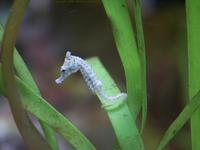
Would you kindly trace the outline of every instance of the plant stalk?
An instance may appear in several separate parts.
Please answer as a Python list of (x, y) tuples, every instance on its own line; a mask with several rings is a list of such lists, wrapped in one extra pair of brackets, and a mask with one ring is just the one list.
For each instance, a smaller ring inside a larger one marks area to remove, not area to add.
[(26, 9), (28, 4), (28, 0), (15, 0), (12, 7), (9, 18), (8, 19), (3, 38), (2, 47), (2, 67), (3, 81), (5, 93), (8, 99), (14, 119), (19, 130), (23, 138), (26, 145), (29, 150), (34, 150), (38, 149), (43, 150), (49, 150), (51, 149), (47, 143), (45, 141), (38, 131), (34, 126), (29, 118), (27, 113), (23, 108), (15, 81), (14, 77), (13, 54), (16, 38), (17, 33), (22, 20)]
[(142, 118), (141, 133), (143, 132), (145, 124), (146, 124), (147, 114), (147, 88), (146, 83), (147, 85), (146, 68), (146, 52), (145, 43), (143, 27), (142, 20), (142, 16), (141, 1), (139, 0), (132, 0), (135, 14), (136, 29), (136, 33), (137, 45), (139, 53), (142, 69), (142, 82), (141, 86), (143, 86), (142, 89)]
[[(200, 1), (198, 0), (186, 0), (186, 6), (187, 26), (187, 30), (188, 36), (187, 34), (188, 42), (188, 67), (189, 73), (188, 71), (189, 83), (189, 98), (191, 101), (193, 97), (197, 94), (200, 89), (200, 77), (199, 79), (200, 69), (199, 65), (200, 63), (200, 57), (199, 59), (200, 53), (200, 27), (199, 29), (200, 21), (200, 14), (199, 16), (200, 10)], [(200, 127), (199, 129), (200, 121), (200, 109), (199, 109), (192, 115), (191, 120), (191, 132), (192, 146), (192, 150), (198, 150), (200, 149), (200, 145), (199, 141), (200, 137)]]

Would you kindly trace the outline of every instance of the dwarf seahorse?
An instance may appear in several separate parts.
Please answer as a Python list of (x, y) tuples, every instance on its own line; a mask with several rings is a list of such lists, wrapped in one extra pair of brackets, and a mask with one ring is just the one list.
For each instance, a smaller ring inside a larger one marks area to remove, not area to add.
[(71, 52), (67, 51), (66, 54), (66, 56), (63, 64), (61, 67), (60, 72), (60, 76), (59, 78), (55, 80), (57, 84), (61, 84), (65, 79), (66, 78), (72, 74), (78, 71), (80, 71), (84, 78), (90, 90), (94, 93), (106, 100), (114, 100), (120, 98), (124, 98), (124, 100), (127, 96), (127, 94), (125, 93), (121, 93), (115, 96), (107, 96), (103, 90), (103, 85), (101, 81), (97, 79), (97, 77), (91, 66), (83, 59), (77, 56), (71, 55)]

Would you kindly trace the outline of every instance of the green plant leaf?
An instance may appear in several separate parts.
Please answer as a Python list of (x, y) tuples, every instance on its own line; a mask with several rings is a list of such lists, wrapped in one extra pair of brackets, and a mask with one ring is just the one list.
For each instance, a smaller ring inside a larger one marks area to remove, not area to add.
[(2, 70), (2, 74), (4, 89), (5, 94), (9, 103), (13, 118), (18, 129), (28, 149), (31, 150), (39, 149), (44, 150), (50, 150), (51, 148), (50, 146), (35, 127), (28, 116), (27, 112), (24, 110), (20, 95), (16, 86), (15, 79), (14, 67), (13, 58), (14, 48), (16, 43), (17, 33), (18, 31), (27, 7), (28, 7), (28, 4), (29, 0), (14, 0), (6, 23), (5, 32), (3, 35), (3, 39), (1, 47), (1, 54)]
[(109, 0), (102, 0), (105, 9), (108, 17), (111, 22), (114, 36), (117, 48), (120, 55), (125, 72), (127, 89), (128, 97), (128, 105), (132, 114), (134, 119), (136, 118), (138, 113), (139, 113), (142, 103), (143, 95), (142, 91), (144, 90), (142, 84), (142, 78), (143, 80), (141, 64), (135, 39), (129, 15), (127, 5), (125, 0), (115, 0), (117, 1)]
[(170, 126), (165, 133), (163, 137), (160, 142), (159, 146), (158, 146), (157, 150), (161, 150), (164, 149), (164, 148), (176, 134), (190, 118), (193, 114), (193, 113), (197, 113), (195, 111), (199, 108), (200, 104), (200, 91), (199, 91), (196, 96), (195, 95), (186, 107), (185, 105), (185, 108), (183, 110), (176, 119)]
[[(39, 90), (30, 73), (28, 69), (23, 60), (16, 49), (15, 47), (14, 54), (14, 65), (17, 73), (19, 77), (29, 85), (33, 90), (39, 94), (40, 94)], [(39, 122), (44, 132), (46, 138), (49, 144), (53, 150), (59, 150), (59, 148), (55, 134), (53, 130), (47, 125), (41, 121), (39, 119)], [(0, 43), (2, 42), (3, 32), (3, 28), (0, 24)]]
[[(101, 98), (103, 97), (98, 96), (98, 97), (102, 104), (102, 106), (107, 112), (115, 132), (119, 145), (122, 150), (128, 150), (133, 148), (134, 146), (134, 150), (143, 150), (144, 148), (142, 140), (139, 132), (138, 131), (136, 124), (134, 120), (127, 104), (125, 100), (121, 98), (111, 101)], [(121, 93), (119, 89), (116, 85), (112, 79), (112, 78), (101, 63), (97, 58), (90, 58), (92, 59), (87, 59), (87, 61), (91, 66), (95, 72), (97, 76), (98, 79), (102, 81), (103, 85), (103, 90), (105, 91), (106, 95), (113, 96), (117, 95)]]
[[(16, 49), (15, 48), (14, 55), (14, 63), (16, 71), (19, 77), (20, 78), (30, 87), (36, 92), (40, 95), (41, 95), (39, 90), (30, 73), (23, 60)], [(53, 150), (59, 150), (59, 148), (57, 140), (53, 129), (46, 124), (44, 123), (40, 120), (39, 121), (44, 133), (47, 140)]]
[[(188, 72), (189, 80), (189, 99), (191, 100), (197, 93), (200, 89), (200, 80), (199, 76), (200, 72), (200, 66), (199, 68), (200, 60), (199, 58), (200, 54), (200, 27), (199, 29), (200, 21), (200, 14), (199, 16), (200, 10), (199, 11), (200, 5), (200, 1), (198, 0), (186, 0), (186, 14), (187, 18), (188, 44), (188, 68), (189, 74)], [(191, 119), (191, 129), (192, 145), (192, 149), (195, 150), (200, 150), (200, 141), (199, 143), (200, 135), (200, 127), (199, 129), (200, 121), (200, 109), (198, 109), (193, 115)]]
[[(22, 101), (23, 104), (25, 109), (31, 113), (37, 118), (44, 122), (49, 126), (60, 133), (66, 141), (67, 141), (78, 150), (95, 150), (94, 146), (89, 142), (89, 141), (76, 127), (61, 114), (43, 99), (38, 93), (34, 91), (23, 81), (20, 78), (16, 77), (17, 86), (18, 86), (21, 95)], [(1, 93), (4, 93), (3, 88), (2, 73), (0, 73), (0, 87)]]
[(139, 0), (132, 0), (134, 10), (135, 20), (136, 28), (136, 32), (137, 44), (140, 58), (142, 66), (142, 82), (141, 86), (143, 86), (142, 89), (142, 97), (143, 95), (142, 102), (142, 116), (141, 133), (142, 133), (144, 129), (145, 123), (146, 125), (147, 111), (147, 96), (146, 77), (146, 52), (144, 36), (143, 26), (142, 22), (142, 18), (141, 1)]

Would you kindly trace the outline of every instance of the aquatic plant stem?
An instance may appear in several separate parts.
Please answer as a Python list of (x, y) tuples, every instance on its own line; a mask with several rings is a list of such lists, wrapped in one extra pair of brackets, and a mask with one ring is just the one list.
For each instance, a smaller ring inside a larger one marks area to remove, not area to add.
[(146, 83), (147, 85), (146, 68), (146, 52), (145, 43), (143, 27), (142, 20), (142, 13), (141, 4), (141, 0), (132, 0), (133, 5), (134, 9), (135, 18), (136, 30), (136, 36), (138, 49), (141, 63), (142, 67), (142, 83), (141, 85), (143, 90), (142, 91), (142, 123), (140, 132), (142, 133), (144, 129), (145, 123), (146, 125), (147, 113), (147, 88)]
[(52, 149), (50, 147), (43, 138), (34, 126), (29, 118), (27, 113), (26, 112), (23, 108), (15, 81), (14, 76), (13, 53), (16, 40), (16, 36), (21, 22), (28, 4), (28, 0), (15, 0), (12, 7), (9, 18), (8, 19), (3, 38), (2, 47), (2, 68), (3, 80), (5, 95), (7, 96), (11, 109), (14, 119), (19, 130), (25, 142), (28, 149), (31, 150), (41, 149), (42, 150), (48, 150)]
[(142, 76), (142, 70), (136, 42), (129, 14), (127, 5), (125, 0), (115, 0), (117, 1), (109, 0), (102, 0), (105, 10), (110, 21), (112, 26), (114, 38), (115, 38), (115, 42), (124, 68), (126, 80), (128, 98), (127, 102), (131, 112), (134, 119), (136, 119), (137, 116), (141, 108), (142, 102), (143, 97), (142, 96), (143, 86), (141, 86), (143, 77)]
[[(89, 140), (81, 133), (79, 129), (74, 126), (68, 119), (60, 113), (43, 98), (41, 96), (38, 92), (32, 89), (32, 87), (21, 79), (19, 77), (15, 76), (15, 80), (18, 88), (19, 88), (21, 98), (24, 109), (25, 109), (37, 118), (43, 122), (63, 136), (64, 139), (68, 142), (77, 150), (95, 150), (95, 148)], [(0, 94), (5, 95), (5, 93), (3, 89), (2, 81), (1, 63), (0, 66)]]
[(169, 143), (175, 136), (185, 124), (192, 116), (192, 115), (196, 113), (199, 108), (200, 104), (200, 91), (197, 92), (197, 93), (192, 99), (184, 108), (178, 116), (172, 123), (169, 127), (165, 132), (161, 140), (157, 149), (158, 150), (163, 150), (168, 143), (169, 145)]
[[(22, 58), (18, 52), (16, 48), (15, 47), (14, 54), (14, 64), (16, 72), (17, 75), (36, 92), (41, 95), (39, 90), (31, 74)], [(49, 144), (53, 150), (59, 150), (59, 148), (57, 140), (55, 133), (55, 131), (44, 122), (43, 123), (40, 119), (39, 121), (40, 125), (41, 126), (46, 139)], [(4, 31), (3, 27), (4, 26), (0, 25), (0, 44), (2, 43), (2, 39)]]
[[(200, 89), (200, 77), (199, 79), (200, 69), (199, 65), (200, 63), (200, 57), (199, 59), (200, 53), (200, 27), (199, 29), (200, 21), (200, 14), (199, 16), (200, 10), (199, 12), (200, 5), (200, 1), (198, 0), (186, 0), (186, 6), (187, 26), (187, 30), (188, 36), (187, 34), (188, 40), (188, 67), (189, 73), (188, 71), (189, 81), (189, 98), (191, 101), (193, 96), (194, 97)], [(191, 132), (192, 146), (192, 150), (199, 150), (200, 148), (200, 141), (199, 143), (200, 135), (200, 127), (199, 129), (200, 121), (200, 109), (199, 109), (192, 115), (191, 120)]]
[[(121, 150), (130, 150), (134, 148), (134, 150), (144, 150), (144, 145), (140, 134), (137, 128), (136, 122), (132, 116), (130, 109), (127, 104), (127, 100), (123, 97), (119, 97), (118, 99), (113, 100), (109, 100), (99, 95), (98, 96), (98, 97), (101, 102), (103, 107), (107, 113), (112, 125), (115, 132), (117, 141)], [(110, 95), (117, 95), (122, 92), (120, 92), (120, 91), (105, 68), (99, 60), (100, 59), (94, 58), (89, 58), (91, 59), (87, 59), (87, 61), (91, 66), (97, 76), (97, 77), (103, 84), (103, 91), (105, 91), (105, 94)]]

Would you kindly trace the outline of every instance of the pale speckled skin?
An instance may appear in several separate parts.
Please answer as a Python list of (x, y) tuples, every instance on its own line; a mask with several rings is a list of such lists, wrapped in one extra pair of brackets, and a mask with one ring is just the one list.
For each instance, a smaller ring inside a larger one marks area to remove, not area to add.
[(64, 63), (61, 67), (60, 73), (61, 73), (60, 77), (59, 78), (55, 80), (57, 84), (61, 84), (64, 80), (66, 78), (70, 75), (80, 70), (80, 71), (84, 78), (90, 90), (94, 93), (98, 95), (104, 99), (107, 100), (113, 100), (124, 97), (123, 98), (125, 99), (127, 96), (127, 94), (125, 93), (120, 93), (119, 95), (113, 96), (107, 96), (104, 92), (102, 88), (102, 86), (103, 86), (101, 81), (97, 79), (95, 72), (93, 71), (91, 67), (86, 61), (81, 58), (80, 57), (71, 55), (71, 52), (67, 51), (66, 56), (64, 62)]

